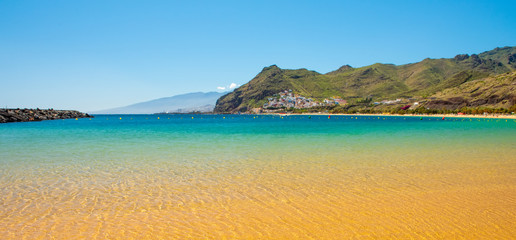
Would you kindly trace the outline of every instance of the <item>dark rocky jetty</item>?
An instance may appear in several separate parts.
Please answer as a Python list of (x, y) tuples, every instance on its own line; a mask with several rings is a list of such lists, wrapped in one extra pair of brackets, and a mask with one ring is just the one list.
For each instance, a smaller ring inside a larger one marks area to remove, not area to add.
[(17, 122), (39, 121), (46, 120), (66, 119), (77, 118), (90, 118), (94, 117), (88, 114), (73, 110), (65, 110), (43, 109), (0, 109), (0, 123)]

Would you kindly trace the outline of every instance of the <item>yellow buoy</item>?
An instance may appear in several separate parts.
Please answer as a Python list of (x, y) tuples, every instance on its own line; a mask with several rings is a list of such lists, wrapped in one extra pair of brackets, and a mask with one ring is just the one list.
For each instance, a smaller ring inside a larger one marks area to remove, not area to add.
[(75, 120), (78, 120), (78, 118), (75, 118)]
[(119, 119), (122, 120), (121, 116)]

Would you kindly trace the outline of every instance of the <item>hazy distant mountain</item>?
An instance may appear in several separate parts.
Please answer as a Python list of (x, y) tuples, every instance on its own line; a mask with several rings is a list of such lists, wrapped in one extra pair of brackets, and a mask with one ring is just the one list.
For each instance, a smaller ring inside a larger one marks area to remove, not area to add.
[(207, 112), (212, 111), (218, 98), (227, 93), (210, 92), (206, 93), (200, 92), (190, 93), (173, 96), (134, 104), (128, 106), (93, 112), (95, 114), (150, 114), (162, 112), (190, 112), (194, 111)]

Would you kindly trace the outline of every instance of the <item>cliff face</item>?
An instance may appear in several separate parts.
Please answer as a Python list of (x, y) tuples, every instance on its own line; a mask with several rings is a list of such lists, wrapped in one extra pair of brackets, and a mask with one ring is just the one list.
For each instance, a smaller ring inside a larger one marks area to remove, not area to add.
[(268, 98), (281, 91), (290, 89), (295, 93), (303, 96), (321, 100), (325, 98), (336, 96), (349, 100), (370, 98), (379, 101), (389, 99), (418, 97), (423, 98), (430, 96), (449, 88), (453, 88), (468, 82), (516, 70), (516, 47), (504, 47), (478, 54), (461, 54), (453, 58), (431, 59), (425, 59), (420, 62), (398, 66), (390, 64), (375, 64), (359, 68), (354, 68), (348, 65), (342, 67), (335, 71), (323, 74), (305, 69), (299, 69), (293, 70), (281, 69), (275, 65), (263, 69), (257, 76), (247, 83), (218, 99), (214, 112), (243, 112), (263, 105)]
[(64, 110), (42, 109), (0, 109), (0, 123), (16, 122), (40, 121), (45, 120), (68, 119), (73, 118), (90, 118), (94, 117), (87, 114), (72, 110)]

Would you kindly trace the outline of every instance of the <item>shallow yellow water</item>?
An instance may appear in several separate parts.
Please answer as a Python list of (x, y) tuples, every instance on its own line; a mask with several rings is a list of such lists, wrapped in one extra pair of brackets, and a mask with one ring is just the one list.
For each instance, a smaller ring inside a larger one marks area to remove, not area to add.
[(510, 239), (516, 237), (516, 175), (515, 157), (510, 152), (485, 161), (458, 159), (444, 161), (433, 158), (404, 162), (401, 156), (397, 162), (390, 161), (397, 158), (394, 153), (384, 161), (356, 162), (347, 164), (336, 160), (337, 156), (301, 156), (297, 159), (249, 160), (224, 164), (215, 164), (211, 167), (149, 161), (146, 165), (128, 163), (124, 166), (99, 164), (58, 166), (29, 171), (28, 169), (6, 170), (2, 172), (0, 228), (1, 239), (70, 239), (75, 238), (98, 239), (123, 239), (132, 238), (147, 239), (224, 238), (247, 239), (366, 239), (370, 238), (391, 239)]
[(150, 116), (133, 116), (140, 121), (108, 120), (62, 121), (12, 125), (0, 129), (0, 239), (355, 239), (516, 239), (516, 149), (515, 126), (508, 122), (465, 122), (431, 119), (366, 120), (327, 118), (241, 120), (229, 122), (222, 117), (210, 120), (196, 119), (186, 123), (180, 116), (169, 120), (145, 120)]

